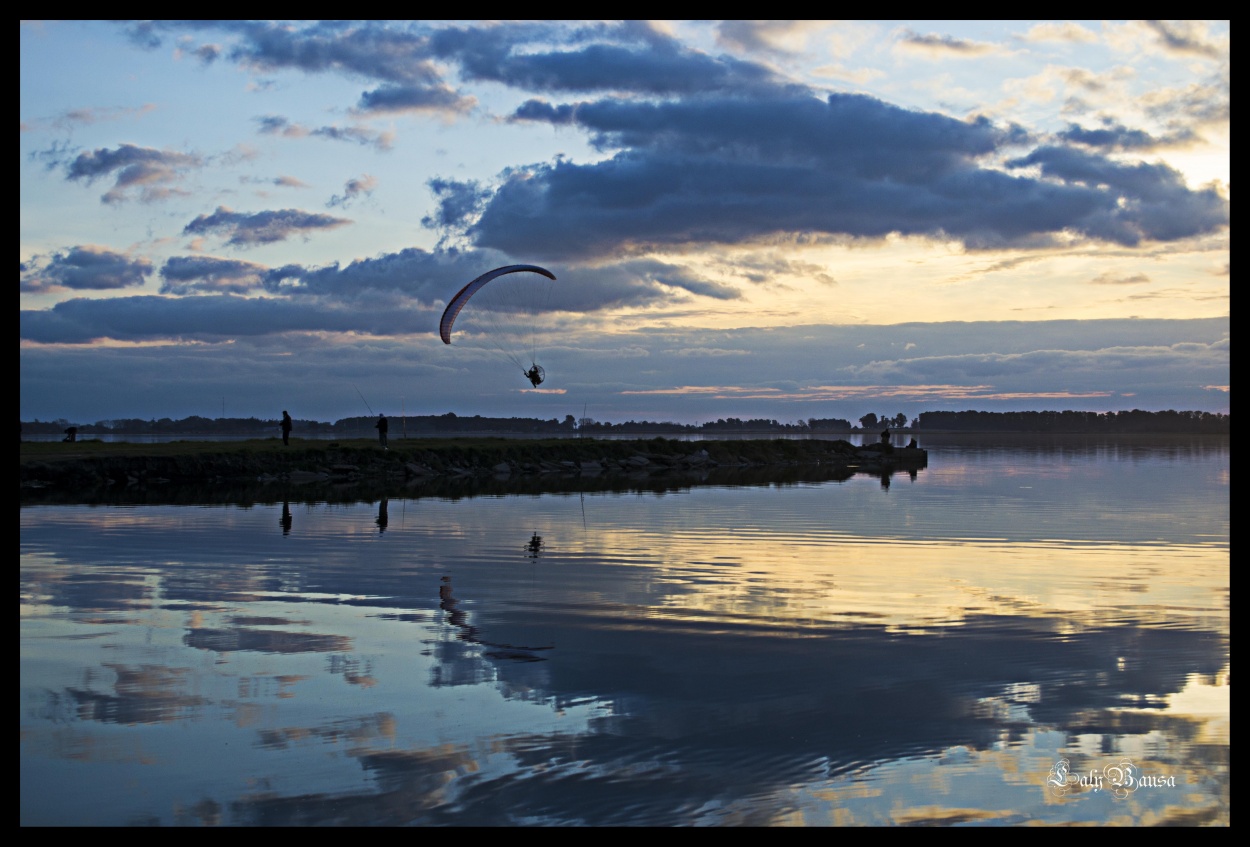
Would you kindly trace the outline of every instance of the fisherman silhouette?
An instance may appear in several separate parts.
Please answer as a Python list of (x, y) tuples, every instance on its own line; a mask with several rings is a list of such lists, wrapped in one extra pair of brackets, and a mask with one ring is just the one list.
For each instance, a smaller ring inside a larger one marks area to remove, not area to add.
[(293, 425), (293, 421), (288, 412), (285, 409), (282, 414), (282, 419), (280, 425), (282, 434), (283, 444), (288, 446), (290, 433)]
[(378, 421), (374, 424), (378, 431), (379, 442), (383, 449), (388, 449), (387, 444), (387, 436), (389, 425), (387, 419), (384, 415), (379, 415)]

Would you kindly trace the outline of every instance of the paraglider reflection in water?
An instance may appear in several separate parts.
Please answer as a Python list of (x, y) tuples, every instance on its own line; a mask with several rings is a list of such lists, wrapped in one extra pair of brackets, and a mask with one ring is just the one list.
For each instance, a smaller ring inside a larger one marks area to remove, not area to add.
[[(556, 276), (547, 269), (534, 265), (519, 264), (499, 267), (483, 274), (466, 285), (449, 301), (440, 321), (440, 337), (445, 344), (452, 344), (453, 328), (459, 315), (472, 301), (475, 305), (472, 311), (475, 319), (491, 325), (489, 329), (465, 330), (478, 344), (489, 345), (520, 367), (524, 377), (536, 388), (545, 381), (545, 371), (536, 361), (535, 345), (540, 333), (537, 325), (546, 309), (549, 282), (526, 277), (496, 282), (500, 277), (522, 272), (538, 275), (554, 282)], [(528, 336), (528, 342), (518, 336)]]

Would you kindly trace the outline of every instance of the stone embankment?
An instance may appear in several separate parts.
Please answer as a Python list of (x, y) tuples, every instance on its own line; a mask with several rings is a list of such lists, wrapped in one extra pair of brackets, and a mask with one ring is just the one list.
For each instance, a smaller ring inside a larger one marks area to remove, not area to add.
[(275, 440), (231, 443), (180, 442), (156, 445), (79, 442), (72, 444), (22, 444), (20, 471), (22, 489), (89, 490), (230, 482), (305, 484), (376, 483), (380, 481), (412, 485), (427, 481), (481, 480), (485, 479), (522, 481), (551, 476), (588, 479), (703, 474), (725, 469), (821, 467), (824, 476), (890, 472), (925, 467), (928, 455), (923, 449), (887, 448), (878, 444), (859, 448), (843, 440), (783, 440), (683, 441), (661, 438), (633, 441), (582, 439), (518, 439), (482, 438), (393, 441), (388, 450), (366, 441), (342, 442), (295, 441), (285, 447)]

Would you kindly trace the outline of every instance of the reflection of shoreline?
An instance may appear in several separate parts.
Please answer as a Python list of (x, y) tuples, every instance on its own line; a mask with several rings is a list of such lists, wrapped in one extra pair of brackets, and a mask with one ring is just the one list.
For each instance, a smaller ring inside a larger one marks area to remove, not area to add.
[(545, 658), (534, 654), (535, 652), (553, 649), (551, 645), (535, 647), (487, 641), (480, 638), (478, 628), (468, 623), (467, 614), (459, 608), (459, 602), (452, 594), (451, 577), (445, 576), (440, 579), (440, 608), (447, 612), (447, 623), (459, 630), (458, 638), (463, 641), (494, 649), (483, 654), (490, 658), (503, 658), (522, 661), (541, 661)]

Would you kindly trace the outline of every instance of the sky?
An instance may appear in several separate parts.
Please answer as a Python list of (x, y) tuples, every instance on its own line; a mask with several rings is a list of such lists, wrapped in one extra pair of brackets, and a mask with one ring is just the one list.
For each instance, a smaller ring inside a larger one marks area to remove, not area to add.
[[(947, 410), (1230, 410), (1230, 22), (1225, 21), (460, 21), (20, 21), (20, 415), (23, 420), (292, 416), (327, 421), (367, 414), (441, 414), (699, 423), (727, 418), (800, 421)], [(522, 270), (486, 284), (457, 317), (450, 345), (439, 338), (439, 321), (452, 297), (479, 274), (514, 263), (545, 267), (556, 281)], [(486, 293), (516, 293), (532, 311), (495, 313)], [(534, 388), (516, 364), (540, 363), (547, 379)]]

